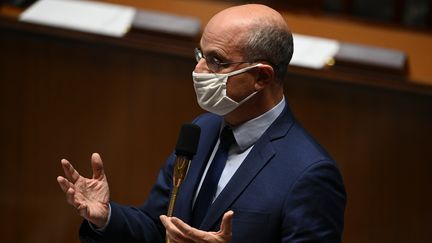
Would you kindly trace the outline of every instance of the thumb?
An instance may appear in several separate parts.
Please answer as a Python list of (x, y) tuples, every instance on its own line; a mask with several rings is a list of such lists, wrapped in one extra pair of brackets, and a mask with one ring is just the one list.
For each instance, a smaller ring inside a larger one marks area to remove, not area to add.
[(93, 179), (100, 179), (104, 177), (105, 176), (103, 164), (102, 160), (99, 154), (97, 153), (93, 153), (91, 157), (91, 162), (93, 174)]
[(232, 229), (232, 221), (234, 213), (231, 209), (230, 211), (226, 212), (223, 217), (221, 224), (220, 231), (219, 233), (223, 235), (231, 235)]

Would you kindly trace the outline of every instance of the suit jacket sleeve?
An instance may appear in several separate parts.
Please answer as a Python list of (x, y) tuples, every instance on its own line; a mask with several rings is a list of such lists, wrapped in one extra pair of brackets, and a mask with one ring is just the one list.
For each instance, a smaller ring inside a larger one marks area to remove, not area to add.
[(300, 176), (285, 200), (285, 210), (283, 220), (282, 242), (307, 242), (334, 243), (341, 242), (341, 237), (343, 229), (343, 218), (346, 200), (346, 196), (341, 176), (334, 163), (330, 161), (319, 161), (309, 166)]

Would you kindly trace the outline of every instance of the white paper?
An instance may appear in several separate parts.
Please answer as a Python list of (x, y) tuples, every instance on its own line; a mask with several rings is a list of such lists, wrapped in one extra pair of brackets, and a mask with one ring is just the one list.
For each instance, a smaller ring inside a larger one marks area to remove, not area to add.
[(308, 68), (319, 69), (323, 68), (330, 59), (336, 54), (339, 49), (340, 45), (338, 41), (330, 39), (309, 36), (297, 34), (293, 34), (294, 44), (294, 51), (292, 59), (290, 65), (300, 66)]
[(24, 11), (20, 16), (21, 21), (52, 26), (105, 35), (117, 37), (123, 36), (130, 29), (135, 12), (134, 8), (125, 6), (84, 0), (40, 0)]

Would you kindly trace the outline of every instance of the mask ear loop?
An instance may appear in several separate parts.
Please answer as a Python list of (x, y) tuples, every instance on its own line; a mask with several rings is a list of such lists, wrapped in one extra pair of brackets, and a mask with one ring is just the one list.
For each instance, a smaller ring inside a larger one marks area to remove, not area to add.
[[(245, 72), (252, 69), (264, 65), (261, 63), (260, 63), (247, 67), (228, 73), (226, 73), (227, 77), (229, 77), (237, 75)], [(234, 102), (238, 103), (239, 105), (243, 103), (249, 99), (254, 95), (260, 91), (260, 90), (256, 91), (255, 91), (251, 94), (245, 98), (241, 101), (240, 102), (236, 102), (226, 95), (226, 97)], [(225, 91), (226, 93), (226, 90)]]
[[(228, 78), (229, 77), (234, 76), (241, 73), (245, 72), (256, 67), (262, 66), (263, 65), (262, 63), (258, 63), (258, 64), (252, 66), (246, 67), (242, 69), (234, 71), (230, 73), (227, 73)], [(256, 94), (262, 90), (258, 90), (256, 91), (255, 91), (248, 96), (242, 100), (238, 102), (235, 101), (226, 95), (225, 96), (225, 97), (233, 102), (237, 103), (237, 107), (238, 106), (242, 104), (251, 98)]]
[(258, 64), (251, 66), (240, 69), (229, 73), (224, 74), (227, 75), (229, 77), (237, 75), (245, 72), (249, 70), (263, 65), (262, 63), (258, 63)]
[(259, 92), (261, 91), (259, 90), (257, 91), (255, 91), (245, 98), (239, 102), (237, 102), (239, 106), (240, 105), (244, 103), (248, 100), (254, 96)]

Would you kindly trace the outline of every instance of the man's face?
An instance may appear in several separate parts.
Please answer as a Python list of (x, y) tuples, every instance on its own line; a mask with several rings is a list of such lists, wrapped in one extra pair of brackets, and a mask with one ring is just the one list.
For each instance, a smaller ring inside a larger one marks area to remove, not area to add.
[[(241, 63), (225, 65), (221, 65), (215, 70), (211, 70), (208, 66), (206, 60), (222, 63), (250, 61), (244, 59), (242, 52), (242, 48), (244, 44), (245, 35), (247, 30), (244, 26), (231, 24), (226, 16), (217, 16), (212, 19), (206, 27), (200, 42), (200, 47), (205, 57), (198, 62), (194, 71), (198, 73), (227, 73), (249, 66), (249, 63)], [(227, 84), (227, 95), (235, 101), (240, 101), (255, 91), (254, 87), (255, 75), (257, 73), (252, 70), (229, 78)]]

